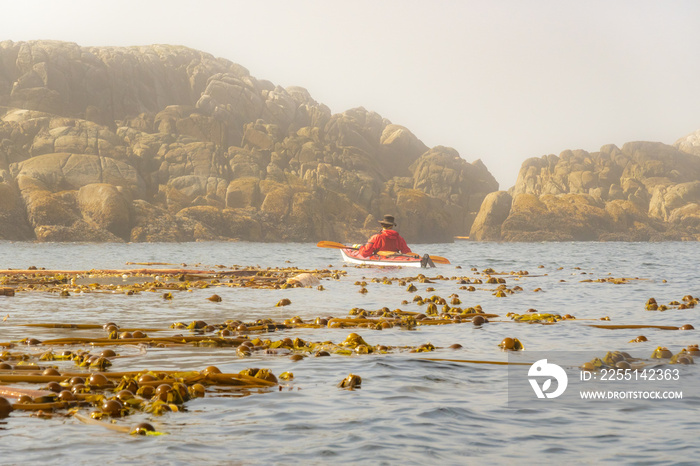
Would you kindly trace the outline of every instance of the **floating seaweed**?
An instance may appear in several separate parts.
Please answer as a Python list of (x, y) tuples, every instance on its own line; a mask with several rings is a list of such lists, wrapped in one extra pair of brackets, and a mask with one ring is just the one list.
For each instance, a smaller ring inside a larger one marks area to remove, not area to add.
[[(379, 286), (399, 287), (413, 294), (402, 303), (408, 310), (385, 307), (374, 309), (354, 307), (344, 316), (303, 317), (213, 320), (209, 313), (205, 320), (195, 318), (159, 328), (120, 327), (115, 321), (104, 324), (68, 323), (17, 324), (33, 328), (60, 329), (65, 335), (60, 338), (31, 337), (0, 343), (0, 383), (8, 384), (0, 388), (0, 418), (5, 410), (31, 413), (37, 416), (71, 416), (77, 420), (131, 434), (157, 435), (157, 425), (146, 423), (125, 425), (134, 413), (153, 418), (168, 412), (184, 412), (190, 399), (206, 396), (244, 396), (250, 393), (276, 390), (295, 379), (291, 371), (275, 375), (268, 369), (253, 367), (234, 373), (223, 373), (214, 365), (198, 371), (168, 371), (152, 370), (120, 372), (113, 370), (120, 359), (147, 354), (153, 348), (179, 348), (196, 347), (219, 348), (229, 356), (242, 361), (277, 357), (296, 362), (312, 357), (351, 357), (376, 358), (386, 354), (435, 352), (445, 349), (426, 342), (415, 345), (393, 346), (374, 343), (361, 329), (415, 331), (427, 326), (469, 323), (463, 331), (470, 332), (493, 325), (513, 325), (512, 322), (550, 324), (571, 320), (571, 325), (583, 325), (572, 316), (538, 312), (532, 308), (523, 314), (507, 313), (511, 320), (498, 320), (498, 314), (485, 312), (481, 305), (469, 303), (468, 295), (460, 297), (455, 289), (481, 293), (487, 299), (505, 297), (524, 291), (520, 285), (510, 286), (515, 280), (538, 277), (525, 271), (497, 272), (490, 268), (479, 272), (473, 268), (471, 276), (364, 277), (355, 283), (361, 293), (371, 293)], [(44, 270), (0, 271), (0, 294), (11, 298), (16, 293), (44, 292), (63, 296), (68, 301), (80, 294), (121, 293), (137, 298), (148, 293), (176, 304), (186, 291), (204, 293), (213, 309), (223, 309), (224, 288), (251, 288), (267, 290), (282, 290), (300, 287), (322, 289), (321, 280), (339, 280), (347, 273), (331, 269), (305, 270), (295, 268), (211, 267), (207, 270), (188, 268), (182, 268), (91, 271), (50, 271)], [(693, 364), (693, 356), (700, 353), (696, 344), (674, 354), (664, 347), (645, 360), (615, 350), (584, 364), (587, 369), (638, 367), (648, 364)], [(295, 336), (295, 329), (347, 329), (351, 332), (342, 342)], [(418, 358), (422, 360), (497, 365), (531, 363), (466, 359)], [(691, 325), (679, 327), (663, 326), (582, 324), (605, 329), (657, 328), (662, 329), (692, 329)], [(502, 351), (522, 351), (525, 347), (518, 339), (508, 337), (498, 345)], [(362, 378), (350, 373), (337, 387), (350, 390), (361, 387)], [(698, 300), (689, 295), (678, 301), (672, 301), (666, 306), (684, 309), (693, 307)], [(622, 284), (641, 279), (607, 278), (583, 282)], [(451, 281), (456, 286), (441, 297), (439, 281)], [(292, 304), (290, 298), (270, 300), (279, 307)], [(456, 343), (448, 349), (468, 351)], [(139, 265), (174, 265), (162, 263), (144, 263)], [(475, 287), (484, 284), (498, 287)], [(641, 336), (634, 341), (647, 341)]]
[(346, 272), (326, 270), (306, 270), (293, 267), (287, 268), (271, 268), (263, 269), (250, 267), (236, 268), (232, 270), (164, 269), (139, 269), (75, 271), (67, 270), (0, 270), (1, 295), (14, 296), (16, 292), (32, 292), (41, 291), (55, 293), (65, 297), (80, 293), (111, 293), (120, 292), (130, 295), (146, 292), (164, 291), (163, 298), (170, 299), (174, 298), (173, 292), (214, 287), (235, 287), (281, 289), (296, 287), (308, 287), (319, 283), (320, 278), (338, 279)]
[(657, 300), (653, 297), (649, 298), (645, 304), (645, 309), (649, 311), (658, 311), (662, 312), (674, 308), (679, 310), (690, 309), (694, 308), (698, 303), (699, 300), (691, 295), (685, 295), (681, 300), (682, 302), (675, 300), (672, 301), (667, 304), (658, 304)]
[(352, 390), (361, 388), (362, 379), (359, 375), (350, 374), (338, 384), (338, 387), (343, 389)]
[(499, 345), (503, 350), (514, 351), (519, 351), (524, 350), (524, 345), (516, 338), (512, 338), (508, 337), (503, 339)]
[(507, 316), (512, 318), (512, 320), (516, 322), (537, 323), (555, 323), (564, 319), (560, 314), (544, 313), (535, 312), (535, 313), (518, 314), (512, 313), (508, 313)]
[[(268, 369), (251, 368), (238, 373), (224, 374), (217, 367), (211, 366), (201, 371), (95, 372), (91, 373), (79, 372), (27, 373), (20, 373), (14, 368), (10, 370), (0, 370), (0, 383), (20, 383), (45, 384), (40, 390), (0, 385), (0, 418), (4, 412), (19, 411), (65, 412), (80, 418), (80, 410), (93, 408), (88, 417), (97, 420), (104, 419), (121, 418), (137, 412), (160, 415), (166, 412), (178, 412), (186, 410), (186, 402), (193, 398), (206, 396), (207, 387), (237, 391), (264, 390), (278, 386), (278, 378)], [(139, 434), (155, 431), (152, 427), (138, 425), (133, 429), (125, 430)], [(16, 403), (10, 403), (8, 399), (15, 399)]]
[(694, 360), (693, 355), (698, 353), (696, 345), (681, 349), (675, 356), (669, 348), (661, 346), (657, 347), (648, 358), (640, 358), (631, 356), (629, 353), (622, 351), (609, 351), (601, 358), (595, 358), (581, 365), (580, 369), (585, 371), (594, 372), (604, 369), (618, 369), (622, 370), (633, 369), (642, 369), (648, 366), (656, 367), (660, 364), (694, 364)]

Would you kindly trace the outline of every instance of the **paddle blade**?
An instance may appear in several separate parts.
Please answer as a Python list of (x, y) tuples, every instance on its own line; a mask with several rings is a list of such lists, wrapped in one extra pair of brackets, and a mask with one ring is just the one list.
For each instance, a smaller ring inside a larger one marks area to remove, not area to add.
[(431, 260), (433, 260), (433, 262), (443, 264), (451, 264), (451, 263), (447, 258), (439, 256), (436, 256), (430, 255)]
[(320, 241), (317, 243), (317, 247), (326, 248), (347, 249), (354, 249), (350, 246), (347, 246), (341, 243), (330, 241)]

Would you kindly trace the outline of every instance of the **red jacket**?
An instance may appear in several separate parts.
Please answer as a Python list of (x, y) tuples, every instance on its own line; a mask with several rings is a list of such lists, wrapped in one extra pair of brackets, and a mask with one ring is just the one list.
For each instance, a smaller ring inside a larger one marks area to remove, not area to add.
[(395, 230), (385, 229), (379, 233), (372, 236), (365, 245), (360, 248), (359, 252), (363, 257), (367, 257), (379, 251), (390, 251), (404, 253), (412, 253), (411, 249), (407, 246), (406, 242)]

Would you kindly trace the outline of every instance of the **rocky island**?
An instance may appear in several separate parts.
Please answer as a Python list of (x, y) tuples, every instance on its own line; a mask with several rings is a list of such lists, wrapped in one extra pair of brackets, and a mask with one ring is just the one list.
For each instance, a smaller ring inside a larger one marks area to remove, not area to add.
[(516, 184), (511, 190), (491, 193), (487, 196), (471, 229), (471, 235), (474, 240), (509, 241), (569, 241), (573, 240), (632, 241), (700, 240), (700, 131), (681, 139), (672, 146), (651, 142), (632, 142), (624, 144), (622, 148), (612, 145), (603, 146), (599, 152), (591, 153), (581, 150), (564, 152), (558, 156), (550, 155), (526, 160), (521, 167)]
[(334, 114), (301, 87), (281, 87), (250, 75), (243, 66), (189, 48), (165, 45), (137, 47), (82, 47), (74, 43), (51, 41), (11, 42), (0, 42), (0, 239), (44, 241), (185, 241), (237, 239), (255, 241), (361, 241), (378, 228), (377, 219), (387, 212), (396, 215), (405, 239), (415, 242), (443, 242), (468, 233), (486, 195), (499, 189), (496, 181), (480, 159), (470, 164), (453, 149), (441, 146), (428, 148), (410, 130), (361, 107)]

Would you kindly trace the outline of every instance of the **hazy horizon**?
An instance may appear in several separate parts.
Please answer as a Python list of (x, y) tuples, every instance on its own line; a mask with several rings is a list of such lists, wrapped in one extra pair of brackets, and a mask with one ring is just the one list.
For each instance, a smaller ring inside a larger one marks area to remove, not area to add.
[(301, 86), (336, 113), (360, 106), (410, 130), (428, 146), (444, 145), (455, 148), (469, 163), (480, 158), (505, 190), (513, 185), (523, 160), (570, 149), (598, 150), (602, 145), (642, 140), (670, 143), (700, 128), (700, 92), (696, 92), (700, 63), (696, 58), (700, 45), (700, 1), (602, 1), (574, 2), (557, 0), (435, 1), (392, 0), (339, 2), (264, 0), (256, 2), (205, 0), (197, 3), (180, 1), (106, 2), (36, 0), (3, 4), (1, 41), (60, 40), (87, 46), (183, 45), (233, 61), (247, 68), (253, 76), (284, 87)]

